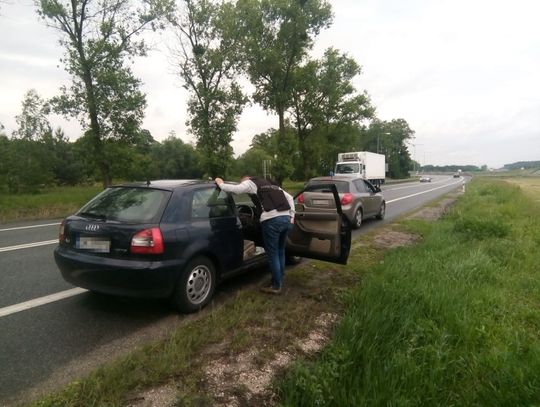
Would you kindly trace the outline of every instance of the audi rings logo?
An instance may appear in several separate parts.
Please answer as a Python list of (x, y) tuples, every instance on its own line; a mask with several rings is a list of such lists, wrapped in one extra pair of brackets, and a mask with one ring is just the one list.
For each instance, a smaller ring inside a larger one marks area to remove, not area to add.
[(99, 230), (100, 226), (96, 224), (89, 224), (91, 225), (87, 225), (85, 229), (87, 231), (94, 231), (94, 232)]

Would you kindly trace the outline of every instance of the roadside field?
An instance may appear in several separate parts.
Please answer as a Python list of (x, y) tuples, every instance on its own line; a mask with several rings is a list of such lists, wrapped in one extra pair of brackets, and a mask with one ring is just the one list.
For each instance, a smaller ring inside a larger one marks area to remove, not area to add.
[(60, 218), (64, 217), (76, 211), (92, 197), (102, 190), (102, 186), (86, 186), (82, 187), (58, 187), (52, 188), (46, 192), (35, 194), (0, 194), (0, 223), (14, 221)]
[(540, 202), (540, 177), (526, 177), (528, 178), (520, 177), (510, 178), (505, 179), (505, 181), (518, 185), (526, 195), (530, 197), (537, 202)]
[(539, 179), (515, 179), (502, 181), (478, 178), (467, 186), (467, 192), (441, 221), (434, 223), (416, 220), (404, 221), (401, 226), (405, 232), (421, 236), (421, 242), (413, 247), (388, 252), (382, 261), (363, 278), (362, 285), (354, 288), (346, 302), (346, 311), (337, 328), (332, 342), (316, 360), (298, 363), (279, 385), (282, 404), (287, 406), (396, 405), (537, 405), (540, 401), (540, 378), (537, 373), (540, 366), (540, 279), (538, 265), (540, 261), (540, 207), (537, 201)]

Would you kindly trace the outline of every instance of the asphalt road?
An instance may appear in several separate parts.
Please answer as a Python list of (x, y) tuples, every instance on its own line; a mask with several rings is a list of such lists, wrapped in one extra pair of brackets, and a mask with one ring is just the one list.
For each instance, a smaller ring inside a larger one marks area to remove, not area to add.
[[(77, 289), (63, 280), (53, 260), (52, 252), (56, 244), (60, 220), (49, 221), (0, 225), (0, 368), (0, 407), (32, 397), (45, 389), (50, 389), (75, 379), (76, 375), (174, 328), (179, 323), (194, 316), (176, 315), (165, 302), (157, 301), (131, 300), (92, 294), (81, 289)], [(415, 182), (383, 186), (383, 193), (388, 206), (384, 222), (367, 220), (355, 234), (360, 233), (389, 222), (397, 217), (462, 186), (465, 180), (444, 176), (434, 176), (431, 183)], [(258, 270), (250, 275), (243, 275), (217, 289), (216, 300), (242, 288), (264, 274), (266, 270)]]

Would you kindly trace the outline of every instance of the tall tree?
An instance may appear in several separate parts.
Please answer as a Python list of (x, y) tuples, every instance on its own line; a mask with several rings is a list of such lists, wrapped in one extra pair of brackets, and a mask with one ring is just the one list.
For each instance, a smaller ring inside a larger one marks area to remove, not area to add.
[(112, 179), (110, 167), (115, 158), (108, 153), (106, 140), (128, 139), (136, 134), (141, 123), (146, 102), (144, 94), (139, 90), (140, 81), (134, 76), (128, 64), (130, 58), (145, 55), (147, 48), (145, 42), (136, 38), (146, 29), (156, 27), (157, 18), (170, 10), (170, 4), (165, 0), (132, 1), (128, 0), (38, 0), (38, 12), (48, 25), (58, 30), (61, 34), (60, 43), (65, 49), (65, 56), (62, 60), (68, 73), (73, 77), (71, 87), (62, 87), (60, 96), (53, 99), (52, 103), (56, 111), (67, 116), (77, 117), (91, 140), (94, 160), (101, 173), (104, 187), (110, 185)]
[[(325, 131), (328, 137), (334, 138), (333, 143), (340, 143), (339, 131), (341, 127), (360, 122), (373, 116), (374, 110), (366, 93), (358, 93), (353, 84), (353, 79), (361, 73), (361, 68), (353, 59), (332, 48), (326, 50), (321, 60), (308, 62), (294, 71), (292, 93), (293, 105), (291, 110), (291, 118), (297, 132), (300, 153), (303, 164), (303, 171), (304, 179), (311, 177), (317, 160), (308, 140), (315, 129), (320, 134)], [(338, 131), (336, 135), (332, 136), (331, 131)]]
[(280, 184), (288, 174), (285, 168), (279, 168), (282, 158), (288, 154), (283, 143), (286, 130), (285, 113), (292, 104), (292, 74), (295, 68), (299, 66), (313, 45), (314, 39), (320, 31), (332, 22), (331, 6), (324, 0), (239, 0), (237, 4), (239, 14), (238, 19), (241, 30), (244, 34), (243, 49), (244, 58), (247, 64), (247, 72), (255, 89), (254, 99), (266, 109), (275, 112), (278, 116), (279, 123), (278, 144), (279, 148), (277, 161), (278, 165), (274, 167), (277, 180)]
[(247, 100), (234, 78), (239, 62), (237, 55), (239, 44), (239, 35), (234, 17), (232, 4), (206, 0), (182, 0), (183, 8), (173, 23), (177, 29), (178, 47), (174, 53), (185, 88), (190, 91), (190, 97), (188, 102), (189, 120), (188, 124), (197, 141), (197, 146), (200, 151), (206, 173), (213, 177), (225, 175), (232, 161), (233, 151), (231, 145), (232, 137), (237, 128), (238, 119)]
[(22, 104), (22, 110), (20, 115), (16, 116), (16, 122), (18, 125), (18, 129), (12, 133), (16, 137), (28, 140), (39, 140), (52, 133), (52, 129), (47, 117), (50, 110), (47, 104), (38, 94), (34, 89), (30, 89), (25, 95)]
[(373, 120), (366, 132), (363, 141), (362, 149), (369, 151), (378, 152), (385, 155), (388, 166), (388, 175), (392, 178), (402, 178), (408, 176), (408, 172), (412, 167), (413, 163), (407, 146), (407, 142), (413, 139), (415, 132), (410, 127), (406, 120), (401, 118), (388, 121), (384, 121), (377, 119)]

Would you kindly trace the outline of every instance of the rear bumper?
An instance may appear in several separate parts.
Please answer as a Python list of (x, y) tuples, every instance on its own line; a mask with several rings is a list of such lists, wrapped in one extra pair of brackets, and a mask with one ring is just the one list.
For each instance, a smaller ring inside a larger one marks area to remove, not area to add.
[(113, 259), (74, 251), (59, 246), (55, 249), (54, 254), (55, 261), (60, 270), (63, 277), (66, 281), (76, 286), (107, 294), (143, 298), (166, 298), (172, 295), (179, 273), (185, 265), (186, 261), (181, 259), (162, 261), (123, 259)]

